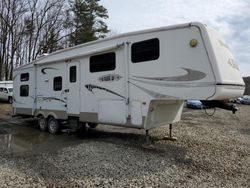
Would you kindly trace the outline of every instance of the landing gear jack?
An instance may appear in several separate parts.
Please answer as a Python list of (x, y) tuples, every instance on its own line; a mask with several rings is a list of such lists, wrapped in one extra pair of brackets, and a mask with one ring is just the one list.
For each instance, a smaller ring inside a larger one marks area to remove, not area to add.
[(151, 144), (152, 141), (150, 135), (149, 134), (149, 130), (146, 130), (146, 138), (145, 136), (146, 140), (146, 144)]
[(149, 134), (149, 130), (146, 130), (145, 141), (146, 143), (142, 145), (145, 149), (153, 149), (156, 147), (153, 145), (153, 141)]
[(169, 124), (169, 136), (166, 136), (160, 139), (152, 139), (149, 134), (149, 130), (146, 130), (145, 141), (146, 141), (146, 145), (143, 145), (143, 147), (145, 147), (147, 149), (153, 149), (155, 148), (153, 144), (154, 144), (154, 142), (162, 140), (175, 141), (177, 140), (177, 138), (172, 136), (172, 124)]
[(177, 139), (177, 138), (172, 136), (172, 124), (169, 124), (169, 136), (166, 136), (162, 139), (165, 140), (176, 141)]

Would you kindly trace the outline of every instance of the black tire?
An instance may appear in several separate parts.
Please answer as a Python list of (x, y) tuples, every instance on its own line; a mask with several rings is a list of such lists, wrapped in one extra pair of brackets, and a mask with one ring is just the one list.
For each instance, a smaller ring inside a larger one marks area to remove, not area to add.
[(48, 124), (48, 132), (51, 134), (57, 134), (59, 131), (60, 126), (58, 121), (53, 117), (51, 117), (50, 119), (49, 117)]
[(12, 104), (13, 102), (13, 98), (11, 97), (8, 98), (8, 103)]
[(88, 123), (88, 126), (91, 128), (95, 128), (99, 125), (96, 123)]
[(40, 130), (43, 131), (47, 131), (48, 127), (48, 123), (46, 118), (43, 116), (39, 116), (38, 119), (38, 125)]

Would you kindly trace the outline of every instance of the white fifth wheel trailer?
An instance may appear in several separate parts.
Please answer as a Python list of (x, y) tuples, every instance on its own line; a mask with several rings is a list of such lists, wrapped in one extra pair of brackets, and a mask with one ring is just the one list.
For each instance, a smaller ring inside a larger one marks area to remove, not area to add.
[[(176, 122), (180, 120), (185, 99), (198, 99), (216, 106), (218, 101), (242, 96), (245, 86), (236, 63), (229, 48), (222, 38), (212, 29), (200, 23), (184, 24), (134, 32), (100, 40), (58, 51), (40, 58), (14, 70), (14, 94), (13, 113), (18, 115), (39, 117), (39, 125), (42, 130), (48, 129), (50, 133), (57, 133), (60, 120), (69, 120), (74, 119), (78, 122), (85, 122), (92, 126), (99, 123), (150, 130), (152, 128)], [(225, 107), (234, 110), (234, 107)]]

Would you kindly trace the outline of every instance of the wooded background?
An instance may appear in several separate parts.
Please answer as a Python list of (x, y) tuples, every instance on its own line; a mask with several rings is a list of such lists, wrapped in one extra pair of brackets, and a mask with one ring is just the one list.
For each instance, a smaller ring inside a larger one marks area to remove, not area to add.
[(106, 8), (99, 4), (99, 0), (74, 0), (70, 1), (62, 0), (1, 0), (0, 3), (0, 80), (12, 80), (12, 73), (14, 68), (32, 61), (36, 59), (43, 54), (52, 52), (61, 49), (105, 37), (109, 32), (108, 28), (104, 20), (108, 18), (108, 12)]

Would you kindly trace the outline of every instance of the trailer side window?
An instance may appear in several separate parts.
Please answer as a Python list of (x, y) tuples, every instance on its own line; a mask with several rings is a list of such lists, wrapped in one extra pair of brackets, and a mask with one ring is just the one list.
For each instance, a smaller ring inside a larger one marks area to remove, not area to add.
[(20, 80), (21, 82), (25, 81), (29, 81), (29, 73), (22, 73), (20, 76)]
[(91, 56), (90, 59), (90, 71), (91, 73), (98, 72), (114, 70), (116, 67), (116, 56), (114, 52), (110, 52), (112, 53), (107, 53), (99, 55)]
[(70, 69), (70, 82), (73, 83), (71, 82), (76, 82), (76, 74), (77, 74), (76, 70), (76, 66), (71, 66)]
[(61, 91), (62, 89), (62, 77), (54, 77), (53, 84), (54, 91)]
[(155, 60), (159, 58), (160, 54), (160, 50), (159, 39), (157, 38), (153, 38), (155, 39), (151, 39), (139, 42), (133, 43), (131, 49), (131, 54), (132, 62), (135, 63), (143, 62), (148, 61)]
[(20, 88), (20, 95), (21, 97), (25, 97), (29, 96), (29, 85), (21, 85)]

